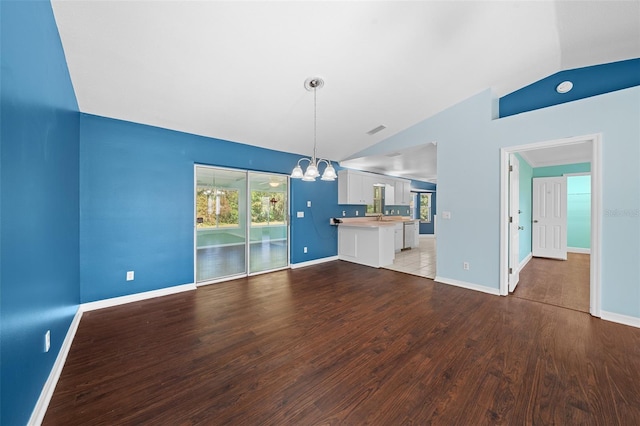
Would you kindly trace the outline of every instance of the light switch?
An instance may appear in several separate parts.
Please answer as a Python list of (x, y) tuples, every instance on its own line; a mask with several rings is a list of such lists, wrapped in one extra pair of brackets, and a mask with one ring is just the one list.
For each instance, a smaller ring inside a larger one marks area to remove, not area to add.
[(303, 218), (304, 216), (304, 212), (302, 211), (298, 211), (297, 214), (297, 218)]
[(311, 207), (311, 201), (307, 201), (307, 207)]

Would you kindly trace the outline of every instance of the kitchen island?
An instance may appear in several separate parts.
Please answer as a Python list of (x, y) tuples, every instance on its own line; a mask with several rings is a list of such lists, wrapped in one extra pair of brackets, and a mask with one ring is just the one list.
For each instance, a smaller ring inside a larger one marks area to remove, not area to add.
[(403, 223), (406, 219), (398, 217), (379, 220), (372, 218), (360, 218), (352, 220), (343, 220), (338, 229), (338, 255), (339, 259), (378, 268), (392, 264), (395, 257), (395, 238), (397, 225)]

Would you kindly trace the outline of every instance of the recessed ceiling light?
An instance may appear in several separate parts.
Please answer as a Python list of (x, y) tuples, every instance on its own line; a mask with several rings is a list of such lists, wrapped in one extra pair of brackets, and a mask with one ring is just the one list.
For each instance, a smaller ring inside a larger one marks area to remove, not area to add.
[(557, 85), (556, 90), (557, 92), (562, 94), (565, 93), (569, 92), (573, 87), (573, 83), (570, 81), (564, 81)]

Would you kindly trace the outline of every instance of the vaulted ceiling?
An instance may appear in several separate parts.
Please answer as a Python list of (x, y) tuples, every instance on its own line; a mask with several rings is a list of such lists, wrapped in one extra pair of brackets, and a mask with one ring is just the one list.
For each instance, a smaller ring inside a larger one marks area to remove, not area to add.
[[(82, 112), (295, 153), (310, 154), (313, 147), (313, 94), (303, 88), (305, 79), (319, 75), (326, 84), (317, 94), (318, 155), (340, 161), (489, 87), (501, 96), (561, 70), (640, 57), (640, 1), (322, 1), (118, 1), (52, 0), (53, 7), (77, 99)], [(387, 127), (373, 136), (366, 133), (381, 124)]]

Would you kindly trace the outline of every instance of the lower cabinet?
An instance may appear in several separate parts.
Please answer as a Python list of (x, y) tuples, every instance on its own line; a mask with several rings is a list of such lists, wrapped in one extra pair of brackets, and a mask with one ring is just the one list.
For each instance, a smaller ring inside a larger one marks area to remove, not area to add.
[(403, 223), (399, 223), (395, 225), (394, 234), (394, 248), (395, 252), (397, 252), (401, 251), (404, 247), (403, 248), (404, 240), (404, 227)]
[(392, 264), (395, 256), (394, 252), (395, 230), (395, 226), (352, 226), (341, 224), (338, 229), (338, 255), (339, 259), (374, 267), (378, 268)]

